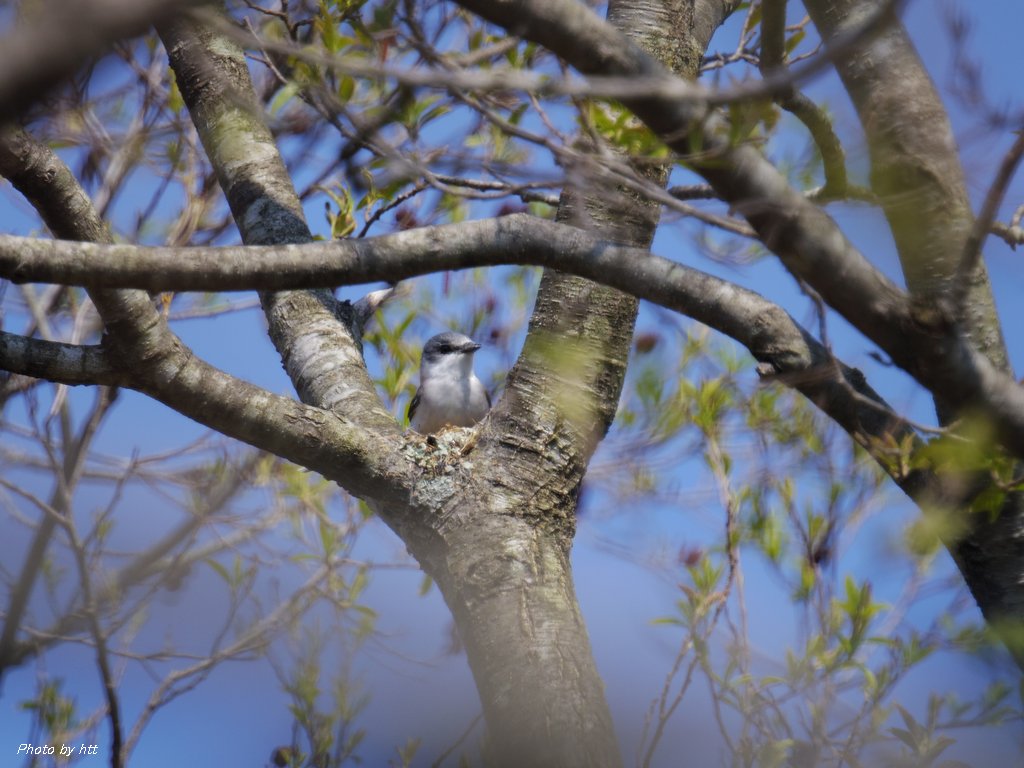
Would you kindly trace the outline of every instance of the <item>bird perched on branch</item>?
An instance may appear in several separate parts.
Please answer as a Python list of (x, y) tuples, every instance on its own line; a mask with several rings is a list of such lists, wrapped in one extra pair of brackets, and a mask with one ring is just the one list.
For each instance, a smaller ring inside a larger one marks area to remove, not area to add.
[(491, 407), (490, 396), (482, 383), (473, 372), (473, 356), (482, 346), (463, 334), (447, 332), (431, 337), (424, 346), (421, 360), (420, 384), (409, 406), (408, 417), (411, 428), (422, 434), (431, 434), (447, 426), (466, 427), (478, 423)]

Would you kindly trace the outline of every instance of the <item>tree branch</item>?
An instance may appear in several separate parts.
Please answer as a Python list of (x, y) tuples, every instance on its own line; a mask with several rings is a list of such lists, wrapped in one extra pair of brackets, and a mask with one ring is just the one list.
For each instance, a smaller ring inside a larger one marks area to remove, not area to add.
[(1017, 132), (1017, 138), (1003, 159), (991, 185), (965, 244), (961, 260), (957, 268), (957, 275), (954, 285), (954, 305), (958, 316), (962, 313), (968, 296), (972, 275), (977, 271), (982, 252), (982, 246), (988, 234), (993, 228), (993, 224), (999, 208), (1017, 168), (1024, 157), (1024, 127)]
[(991, 233), (1002, 239), (1015, 250), (1017, 245), (1024, 245), (1024, 229), (1017, 225), (1006, 225), (1000, 222), (994, 222), (991, 229)]
[[(169, 329), (144, 290), (113, 290), (110, 286), (86, 285), (110, 333), (100, 349), (41, 342), (10, 334), (0, 337), (0, 366), (20, 372), (62, 372), (70, 378), (66, 383), (85, 383), (86, 376), (111, 377), (113, 382), (146, 393), (186, 416), (226, 434), (338, 480), (357, 496), (367, 496), (374, 487), (386, 497), (401, 496), (405, 463), (390, 454), (396, 445), (380, 436), (398, 434), (399, 426), (388, 413), (388, 422), (375, 430), (362, 430), (352, 422), (271, 393), (222, 372), (198, 358)], [(41, 243), (50, 243), (59, 249), (74, 240), (95, 239), (101, 243), (77, 243), (87, 249), (119, 248), (109, 244), (111, 235), (68, 168), (53, 152), (18, 129), (9, 129), (0, 134), (0, 171), (33, 203), (55, 235), (69, 240), (37, 240), (32, 248), (46, 249)]]
[[(846, 368), (837, 379), (830, 354), (781, 308), (757, 294), (700, 271), (635, 248), (611, 244), (587, 232), (520, 213), (506, 217), (418, 229), (362, 240), (320, 242), (277, 247), (151, 248), (43, 241), (0, 235), (0, 276), (14, 277), (8, 270), (22, 254), (19, 269), (36, 280), (108, 279), (122, 286), (141, 281), (151, 290), (232, 290), (258, 288), (275, 289), (397, 280), (430, 272), (513, 263), (547, 266), (595, 280), (689, 316), (741, 342), (761, 362), (818, 403), (851, 433), (883, 439), (898, 419), (893, 413), (851, 399), (851, 390), (878, 404), (882, 402), (857, 373)], [(48, 247), (35, 251), (30, 244), (41, 241)]]
[[(160, 574), (163, 581), (176, 569), (186, 569), (194, 562), (209, 556), (209, 552), (202, 548), (183, 557), (181, 552), (173, 559), (170, 553), (194, 536), (199, 529), (210, 521), (251, 479), (251, 471), (262, 454), (254, 452), (238, 466), (229, 465), (221, 477), (196, 498), (193, 514), (160, 539), (132, 558), (130, 562), (106, 578), (103, 586), (94, 597), (97, 609), (109, 608), (112, 603), (122, 601), (127, 593), (153, 574)], [(59, 640), (80, 631), (87, 622), (87, 617), (80, 612), (74, 611), (59, 616), (51, 626), (23, 641), (13, 645), (7, 657), (11, 666), (18, 666)]]
[[(507, 264), (549, 266), (641, 293), (646, 290), (638, 276), (660, 263), (665, 274), (672, 270), (701, 275), (699, 271), (651, 254), (646, 249), (620, 245), (578, 228), (520, 213), (497, 218), (418, 228), (370, 238), (272, 246), (174, 247), (101, 244), (0, 235), (0, 276), (16, 283), (35, 282), (81, 286), (93, 289), (141, 288), (147, 291), (279, 291), (399, 280), (435, 272)], [(635, 280), (630, 278), (629, 269), (635, 265), (642, 267)]]
[[(59, 242), (49, 243), (58, 252), (32, 265), (66, 274), (73, 267), (79, 276), (127, 269), (120, 278), (131, 274), (157, 290), (183, 290), (194, 287), (228, 290), (257, 286), (298, 287), (398, 279), (443, 270), (512, 263), (550, 266), (607, 284), (696, 319), (742, 343), (762, 365), (761, 371), (802, 392), (857, 440), (913, 499), (951, 499), (950, 491), (931, 474), (907, 471), (894, 463), (893, 449), (914, 433), (868, 385), (860, 373), (841, 364), (781, 308), (757, 294), (696, 270), (638, 249), (609, 244), (587, 232), (521, 214), (501, 218), (413, 230), (365, 240), (321, 242), (276, 248), (171, 249), (106, 246)], [(295, 448), (258, 442), (228, 428), (228, 433), (301, 463), (333, 476), (323, 468), (324, 456), (297, 455)], [(18, 238), (0, 237), (0, 276), (8, 254), (19, 252), (8, 245)], [(127, 266), (119, 256), (127, 253), (131, 257)]]
[[(791, 86), (786, 89), (780, 89), (775, 98), (777, 103), (796, 117), (807, 127), (821, 155), (824, 168), (825, 184), (820, 194), (827, 198), (843, 195), (847, 185), (845, 154), (841, 144), (825, 112), (806, 96)], [(769, 78), (785, 71), (785, 36), (786, 0), (763, 0), (762, 6), (760, 71), (763, 77)]]
[[(918, 370), (907, 367), (910, 361), (893, 355), (893, 359), (931, 389), (941, 424), (947, 424), (968, 414), (972, 420), (981, 409), (1003, 442), (1021, 459), (1023, 421), (1002, 422), (1021, 406), (1021, 386), (1014, 385), (1009, 360), (980, 247), (1003, 191), (1024, 150), (1024, 140), (1019, 139), (1005, 158), (977, 220), (973, 215), (955, 139), (944, 105), (905, 28), (896, 20), (856, 55), (837, 60), (836, 69), (857, 110), (871, 153), (871, 183), (889, 222), (908, 289), (918, 308), (937, 305), (942, 321), (931, 338), (919, 335)], [(1024, 495), (995, 487), (989, 477), (987, 485), (1003, 499), (997, 515), (971, 514), (969, 509), (957, 508), (966, 529), (960, 537), (947, 543), (975, 599), (1024, 670), (1024, 646), (1019, 635), (1019, 621), (1024, 612), (1024, 588), (1020, 569), (1024, 558)], [(880, 4), (880, 0), (805, 0), (804, 6), (827, 45), (844, 35)], [(972, 378), (981, 389), (961, 386)], [(1002, 632), (1002, 621), (1012, 622), (1011, 630)], [(957, 380), (944, 386), (942, 376)]]
[(96, 402), (77, 435), (64, 434), (64, 454), (60, 459), (48, 449), (49, 458), (56, 480), (49, 504), (36, 504), (45, 514), (36, 529), (22, 565), (16, 587), (12, 591), (5, 614), (3, 630), (0, 634), (0, 676), (12, 663), (22, 619), (37, 578), (43, 567), (45, 554), (57, 524), (66, 525), (65, 517), (69, 514), (73, 490), (80, 479), (91, 443), (101, 423), (116, 398), (117, 389), (105, 388), (99, 390)]
[[(895, 17), (887, 27), (871, 41), (867, 41), (857, 56), (847, 56), (836, 60), (837, 71), (857, 111), (870, 150), (872, 187), (887, 217), (910, 294), (923, 302), (940, 306), (950, 325), (960, 324), (977, 349), (997, 368), (1008, 371), (1008, 359), (984, 264), (975, 260), (973, 271), (965, 278), (958, 276), (973, 218), (956, 142), (945, 107), (906, 30)], [(826, 45), (831, 46), (861, 25), (863, 17), (885, 4), (880, 0), (808, 0), (805, 7)], [(941, 421), (948, 422), (960, 416), (961, 398), (936, 401)], [(952, 299), (962, 290), (970, 297), (958, 306)]]
[[(695, 107), (718, 106), (773, 98), (818, 73), (848, 54), (858, 45), (878, 34), (907, 0), (886, 0), (859, 27), (843, 35), (837, 43), (802, 66), (748, 83), (741, 83), (725, 89), (713, 89), (679, 78), (654, 78), (638, 80), (630, 75), (610, 72), (590, 73), (586, 80), (553, 78), (548, 74), (505, 68), (482, 70), (456, 70), (427, 67), (401, 68), (328, 55), (284, 41), (255, 38), (252, 32), (227, 24), (210, 14), (200, 15), (204, 22), (240, 45), (281, 54), (355, 78), (393, 81), (407, 87), (428, 87), (477, 93), (522, 90), (545, 96), (585, 96), (623, 100), (634, 99), (687, 100)], [(710, 1), (701, 3), (694, 13), (692, 39), (698, 39), (715, 31), (739, 3)], [(503, 8), (494, 10), (508, 23), (497, 22), (516, 35), (515, 11), (508, 13)], [(461, 5), (491, 22), (495, 19), (466, 2)], [(567, 17), (570, 24), (578, 24), (580, 17), (574, 12)], [(587, 39), (595, 39), (584, 24), (579, 29)], [(542, 17), (559, 24), (557, 11)], [(611, 52), (603, 48), (594, 52), (600, 59)], [(511, 6), (516, 0), (505, 0), (495, 5)], [(612, 58), (620, 57), (623, 52), (616, 52)], [(593, 14), (584, 6), (581, 12)]]
[[(174, 20), (158, 28), (183, 97), (227, 200), (244, 242), (248, 244), (303, 243), (312, 239), (298, 198), (273, 137), (263, 120), (242, 51), (213, 29), (225, 26), (222, 17), (209, 15), (213, 25), (185, 19)], [(260, 295), (272, 339), (303, 403), (346, 412), (355, 421), (378, 432), (394, 434), (398, 427), (393, 417), (383, 407), (365, 367), (361, 351), (361, 329), (347, 308), (338, 304), (323, 283), (317, 292)]]
[[(62, 240), (87, 241), (104, 244), (113, 243), (111, 234), (87, 195), (70, 170), (54, 152), (18, 128), (7, 126), (0, 130), (0, 173), (30, 201), (54, 236)], [(108, 333), (125, 348), (132, 347), (143, 349), (153, 342), (152, 336), (166, 330), (148, 294), (140, 290), (113, 290), (97, 287), (88, 293), (104, 321)]]
[[(1019, 456), (1024, 456), (1024, 390), (963, 339), (954, 323), (934, 302), (912, 303), (852, 245), (832, 219), (790, 187), (785, 179), (754, 146), (729, 144), (726, 131), (715, 130), (721, 121), (694, 101), (641, 97), (622, 101), (714, 187), (717, 193), (750, 222), (763, 243), (777, 254), (789, 270), (812, 286), (827, 302), (929, 390), (947, 400), (978, 411), (990, 419), (1004, 445)], [(584, 7), (570, 0), (460, 0), (460, 5), (524, 38), (545, 45), (587, 75), (614, 75), (668, 81), (672, 78), (662, 67)], [(864, 24), (844, 33), (844, 41), (867, 25), (881, 26), (893, 4), (888, 2), (877, 4)]]
[(19, 23), (0, 41), (0, 112), (6, 121), (15, 118), (59, 83), (69, 77), (90, 58), (105, 52), (113, 41), (142, 34), (155, 22), (173, 15), (188, 6), (198, 4), (201, 0), (55, 0), (44, 5), (21, 9), (27, 20)]
[(803, 93), (794, 90), (792, 93), (781, 95), (777, 100), (781, 107), (795, 116), (808, 130), (821, 155), (824, 170), (825, 184), (818, 194), (818, 199), (842, 198), (846, 193), (848, 181), (845, 154), (841, 143), (826, 112)]
[(120, 385), (126, 383), (128, 377), (112, 364), (106, 351), (101, 345), (87, 346), (40, 340), (0, 331), (0, 367), (13, 373), (70, 385)]

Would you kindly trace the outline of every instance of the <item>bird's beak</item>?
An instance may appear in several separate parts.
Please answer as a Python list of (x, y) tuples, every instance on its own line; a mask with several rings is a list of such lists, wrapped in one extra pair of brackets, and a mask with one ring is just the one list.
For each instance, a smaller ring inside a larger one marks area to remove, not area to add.
[(465, 354), (472, 353), (480, 349), (482, 345), (478, 343), (472, 342), (471, 343), (464, 345), (461, 350)]

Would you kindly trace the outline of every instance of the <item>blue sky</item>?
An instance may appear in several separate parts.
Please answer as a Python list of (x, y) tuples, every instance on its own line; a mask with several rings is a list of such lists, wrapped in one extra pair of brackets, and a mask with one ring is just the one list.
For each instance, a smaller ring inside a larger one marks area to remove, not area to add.
[[(680, 638), (677, 632), (650, 622), (670, 612), (679, 592), (664, 559), (684, 545), (714, 542), (721, 532), (721, 505), (703, 496), (688, 507), (646, 502), (614, 515), (601, 505), (582, 518), (573, 559), (579, 597), (623, 745), (624, 759), (630, 764), (646, 708), (659, 690)], [(480, 710), (464, 658), (444, 653), (448, 615), (435, 589), (419, 598), (420, 575), (406, 568), (375, 573), (365, 598), (379, 613), (381, 634), (354, 658), (355, 671), (372, 698), (360, 722), (369, 732), (362, 752), (368, 765), (383, 765), (407, 737), (423, 737), (419, 764), (427, 765)], [(289, 740), (288, 719), (272, 672), (265, 663), (227, 663), (195, 691), (171, 704), (152, 722), (135, 755), (135, 764), (149, 766), (265, 764), (273, 747)], [(1024, 110), (1019, 87), (1019, 32), (1024, 26), (1024, 9), (1019, 2), (999, 0), (985, 4), (910, 2), (906, 23), (949, 108), (963, 157), (972, 199), (977, 207), (1012, 136), (994, 133), (950, 90), (953, 62), (946, 13), (955, 8), (973, 21), (965, 51), (982, 64), (990, 103)], [(291, 391), (256, 310), (212, 319), (178, 323), (176, 329), (197, 353), (226, 370), (277, 392)], [(203, 428), (135, 393), (124, 392), (100, 438), (101, 449), (117, 455), (160, 450), (200, 437)], [(891, 489), (878, 503), (885, 508), (847, 544), (839, 569), (876, 578), (879, 595), (895, 597), (908, 573), (889, 549), (914, 511)], [(770, 258), (742, 268), (714, 263), (699, 255), (678, 228), (665, 227), (654, 243), (655, 252), (718, 274), (766, 294), (812, 328), (812, 307), (783, 270)], [(779, 664), (784, 648), (797, 638), (798, 611), (788, 604), (769, 571), (754, 556), (745, 561), (751, 627), (765, 670)], [(830, 315), (829, 330), (838, 355), (864, 370), (875, 388), (922, 423), (935, 421), (929, 399), (905, 376), (872, 360), (873, 346), (840, 319)], [(966, 697), (1006, 669), (943, 654), (912, 674), (901, 696), (918, 708), (937, 683)], [(1016, 369), (1023, 365), (1020, 255), (991, 237), (985, 253)], [(659, 754), (665, 766), (686, 753), (696, 765), (715, 764), (720, 753), (703, 691), (689, 698)], [(213, 620), (224, 609), (213, 573), (196, 574), (186, 593), (156, 599), (150, 609), (154, 638), (166, 621), (179, 633), (196, 617)], [(865, 255), (895, 278), (898, 269), (886, 229), (878, 214), (858, 206), (832, 206), (831, 210)], [(46, 657), (45, 668), (88, 708), (99, 700), (95, 669), (87, 649), (66, 646)], [(17, 706), (33, 689), (34, 671), (25, 667), (4, 680), (0, 706), (0, 765), (25, 737), (27, 720)], [(137, 546), (171, 522), (145, 487), (130, 488), (117, 534), (126, 547)], [(846, 139), (854, 178), (864, 181), (866, 161), (853, 110), (832, 77), (820, 77), (806, 87), (811, 96), (826, 101)], [(957, 754), (979, 766), (1010, 764), (1022, 739), (1020, 725), (964, 737)], [(404, 546), (380, 524), (366, 530), (356, 549), (360, 556), (386, 562), (405, 560)], [(5, 187), (0, 198), (0, 229), (24, 234), (38, 229), (23, 201)], [(152, 684), (144, 675), (132, 671), (122, 685), (126, 712), (138, 713)], [(0, 546), (4, 563), (18, 563), (25, 535), (13, 527)], [(1016, 179), (998, 217), (1004, 222), (1024, 197), (1024, 181)], [(688, 464), (678, 470), (681, 485), (707, 486), (700, 469)], [(502, 353), (484, 350), (479, 360), (486, 374), (508, 363)], [(320, 197), (306, 207), (310, 224), (326, 235)], [(453, 315), (480, 298), (470, 290), (449, 296)], [(948, 557), (941, 555), (933, 568), (936, 580), (954, 573)], [(711, 48), (731, 48), (736, 29), (722, 31)], [(100, 490), (86, 488), (82, 507), (102, 503)], [(658, 314), (645, 307), (640, 327), (658, 327)], [(802, 139), (774, 148), (779, 152), (798, 152)], [(25, 476), (25, 485), (44, 490), (42, 478)], [(75, 403), (87, 402), (90, 393), (75, 391)], [(107, 727), (98, 728), (99, 743), (107, 744)], [(923, 614), (935, 609), (935, 599), (919, 607)], [(15, 410), (6, 416), (15, 421), (24, 417)], [(258, 492), (248, 503), (261, 504)]]

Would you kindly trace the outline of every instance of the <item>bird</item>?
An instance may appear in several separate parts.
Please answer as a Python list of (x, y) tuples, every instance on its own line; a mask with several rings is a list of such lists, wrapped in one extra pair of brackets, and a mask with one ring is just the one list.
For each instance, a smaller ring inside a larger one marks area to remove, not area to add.
[(417, 432), (425, 435), (437, 432), (446, 426), (467, 427), (478, 423), (491, 408), (491, 399), (486, 389), (473, 370), (473, 355), (482, 346), (463, 334), (451, 332), (434, 335), (424, 345), (421, 360), (419, 386), (409, 406), (407, 413), (410, 427)]

